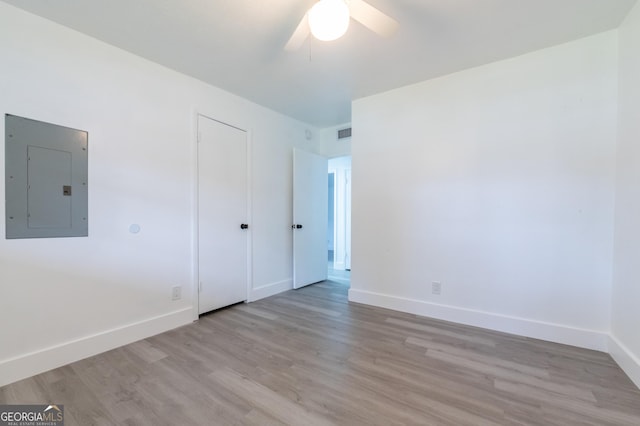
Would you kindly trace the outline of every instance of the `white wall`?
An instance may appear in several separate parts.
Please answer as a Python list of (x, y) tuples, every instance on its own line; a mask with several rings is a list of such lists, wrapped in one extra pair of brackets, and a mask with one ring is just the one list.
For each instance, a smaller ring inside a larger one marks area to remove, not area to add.
[(612, 323), (612, 332), (611, 353), (634, 381), (640, 387), (640, 292), (640, 123), (639, 119), (640, 103), (640, 3), (630, 13), (619, 30), (620, 42), (619, 107), (619, 130), (617, 162), (615, 236)]
[[(195, 160), (194, 124), (196, 111), (252, 131), (253, 283), (252, 300), (291, 287), (291, 181), (292, 147), (306, 145), (305, 125), (215, 88), (0, 2), (0, 111), (89, 131), (89, 238), (4, 240), (4, 220), (0, 225), (0, 385), (188, 322), (193, 319), (193, 236)], [(171, 286), (183, 285), (183, 300), (171, 302)], [(0, 178), (0, 210), (4, 211), (4, 172)], [(136, 222), (143, 228), (138, 235), (130, 234), (127, 227)], [(1, 150), (0, 163), (4, 165), (4, 149)]]
[(351, 127), (351, 123), (347, 123), (337, 126), (320, 129), (314, 137), (315, 147), (315, 151), (328, 158), (333, 158), (351, 155), (351, 138), (347, 138), (338, 140), (337, 135), (338, 130)]
[[(605, 350), (610, 321), (617, 85), (617, 31), (612, 31), (508, 60), (476, 68), (355, 101), (353, 105), (353, 217), (352, 300), (569, 344)], [(442, 295), (431, 295), (431, 281), (442, 282)]]

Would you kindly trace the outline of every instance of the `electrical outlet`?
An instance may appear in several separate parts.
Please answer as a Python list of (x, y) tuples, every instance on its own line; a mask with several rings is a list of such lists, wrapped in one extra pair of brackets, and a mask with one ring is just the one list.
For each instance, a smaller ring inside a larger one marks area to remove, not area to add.
[(176, 286), (172, 288), (172, 300), (176, 301), (181, 299), (181, 286)]
[(442, 287), (441, 282), (435, 281), (433, 281), (432, 284), (432, 294), (436, 295), (440, 295), (441, 293)]

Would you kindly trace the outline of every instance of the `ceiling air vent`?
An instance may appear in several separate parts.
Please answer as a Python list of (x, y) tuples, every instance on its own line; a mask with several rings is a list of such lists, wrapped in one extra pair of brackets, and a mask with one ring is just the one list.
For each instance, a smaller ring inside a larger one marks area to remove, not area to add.
[(351, 127), (343, 129), (339, 130), (338, 131), (338, 140), (349, 138), (352, 136), (352, 129)]

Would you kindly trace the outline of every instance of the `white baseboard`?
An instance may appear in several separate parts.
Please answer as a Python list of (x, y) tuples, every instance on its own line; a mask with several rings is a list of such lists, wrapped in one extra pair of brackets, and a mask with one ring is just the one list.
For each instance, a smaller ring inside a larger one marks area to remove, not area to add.
[(635, 355), (623, 344), (614, 336), (610, 334), (609, 339), (609, 353), (616, 362), (634, 383), (640, 389), (640, 359)]
[(608, 333), (527, 319), (445, 305), (355, 289), (349, 289), (349, 301), (361, 303), (437, 319), (533, 338), (584, 348), (607, 352), (608, 348)]
[(252, 302), (268, 297), (284, 292), (293, 288), (293, 282), (290, 278), (279, 282), (272, 283), (252, 289), (250, 293), (248, 302)]
[(180, 310), (127, 325), (33, 352), (14, 358), (0, 361), (0, 387), (58, 367), (140, 340), (178, 327), (192, 322), (192, 307)]

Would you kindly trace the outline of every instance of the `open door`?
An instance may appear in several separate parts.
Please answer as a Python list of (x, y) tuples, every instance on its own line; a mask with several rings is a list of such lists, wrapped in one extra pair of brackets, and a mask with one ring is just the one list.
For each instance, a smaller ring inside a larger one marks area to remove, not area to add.
[(293, 234), (294, 258), (293, 287), (298, 288), (327, 279), (327, 263), (328, 181), (328, 163), (326, 158), (315, 154), (299, 150), (294, 150), (293, 181)]

